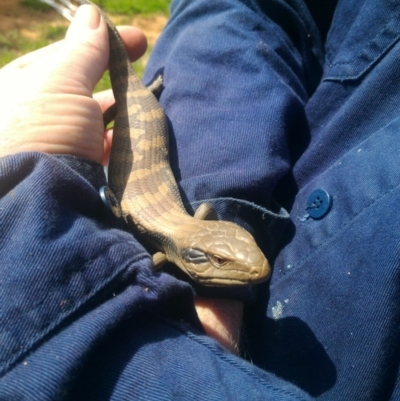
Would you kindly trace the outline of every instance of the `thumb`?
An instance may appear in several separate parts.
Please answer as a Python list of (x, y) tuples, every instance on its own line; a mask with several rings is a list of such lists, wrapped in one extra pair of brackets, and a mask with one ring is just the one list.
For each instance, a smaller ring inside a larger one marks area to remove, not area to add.
[[(75, 93), (91, 97), (95, 86), (100, 79), (107, 67), (109, 54), (108, 35), (107, 26), (99, 11), (95, 6), (89, 5), (83, 5), (78, 8), (73, 21), (68, 29), (64, 43), (65, 48), (64, 51), (68, 56), (63, 67), (65, 71), (69, 71), (70, 84), (73, 84)], [(83, 93), (77, 93), (80, 89)]]

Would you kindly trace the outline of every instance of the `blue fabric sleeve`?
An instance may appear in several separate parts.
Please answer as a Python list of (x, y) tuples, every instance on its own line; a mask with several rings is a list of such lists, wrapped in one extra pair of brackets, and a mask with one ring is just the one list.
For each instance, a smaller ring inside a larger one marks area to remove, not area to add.
[[(106, 211), (98, 193), (98, 188), (106, 183), (101, 165), (70, 156), (58, 157), (36, 153), (26, 153), (0, 159), (0, 186), (1, 190), (0, 215), (1, 226), (0, 237), (0, 281), (1, 285), (0, 300), (1, 307), (0, 366), (2, 372), (51, 332), (55, 330), (74, 314), (81, 314), (90, 303), (99, 303), (110, 297), (119, 287), (134, 281), (141, 289), (162, 286), (162, 291), (171, 291), (169, 285), (191, 299), (189, 287), (176, 281), (164, 274), (152, 274), (150, 256), (131, 235), (118, 227), (118, 221)], [(143, 292), (143, 304), (151, 295)], [(190, 313), (194, 316), (193, 305)]]

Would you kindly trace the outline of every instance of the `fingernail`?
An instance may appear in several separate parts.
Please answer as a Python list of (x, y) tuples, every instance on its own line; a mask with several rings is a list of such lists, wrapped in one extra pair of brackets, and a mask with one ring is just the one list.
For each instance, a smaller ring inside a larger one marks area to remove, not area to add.
[(76, 12), (73, 24), (76, 24), (82, 27), (85, 26), (93, 31), (99, 27), (101, 17), (99, 12), (95, 6), (89, 5), (81, 5)]

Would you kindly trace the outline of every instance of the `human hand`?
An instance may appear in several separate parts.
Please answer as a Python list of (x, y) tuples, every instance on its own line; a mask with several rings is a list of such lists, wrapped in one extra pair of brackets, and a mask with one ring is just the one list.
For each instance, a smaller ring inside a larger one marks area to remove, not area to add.
[[(104, 92), (93, 97), (93, 89), (107, 67), (109, 52), (107, 25), (94, 6), (84, 5), (79, 8), (64, 40), (23, 56), (12, 62), (0, 70), (0, 157), (24, 151), (37, 151), (56, 154), (67, 154), (85, 157), (101, 163), (110, 147), (110, 135), (105, 135), (102, 114), (114, 101), (111, 91)], [(131, 27), (120, 28), (120, 33), (132, 61), (144, 54), (147, 45), (145, 37), (138, 29)]]

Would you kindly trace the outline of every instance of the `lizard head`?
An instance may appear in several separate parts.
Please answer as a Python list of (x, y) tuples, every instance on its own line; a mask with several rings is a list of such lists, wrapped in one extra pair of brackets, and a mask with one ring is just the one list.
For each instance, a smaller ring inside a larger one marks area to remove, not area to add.
[(207, 286), (236, 286), (256, 284), (267, 280), (270, 274), (270, 267), (267, 260), (251, 235), (245, 230), (234, 223), (222, 221), (206, 221), (196, 220), (195, 224), (191, 225), (190, 229), (183, 231), (189, 233), (182, 241), (183, 245), (180, 250), (179, 267), (183, 270), (195, 281)]

